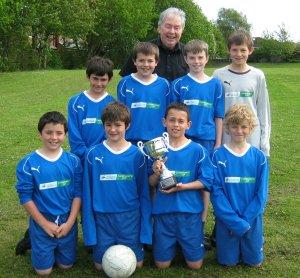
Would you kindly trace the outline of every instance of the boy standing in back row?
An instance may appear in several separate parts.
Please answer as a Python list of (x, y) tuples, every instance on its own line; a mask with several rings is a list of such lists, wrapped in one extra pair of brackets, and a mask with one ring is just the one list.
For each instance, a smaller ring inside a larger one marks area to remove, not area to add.
[(102, 57), (94, 56), (88, 61), (86, 71), (86, 76), (90, 84), (90, 88), (77, 94), (70, 99), (68, 105), (68, 117), (69, 139), (71, 150), (71, 152), (79, 156), (83, 163), (84, 160), (84, 155), (86, 150), (91, 147), (102, 142), (105, 138), (104, 128), (100, 118), (103, 110), (107, 104), (113, 102), (114, 98), (106, 92), (106, 88), (113, 75), (113, 64), (111, 60)]
[(167, 80), (153, 73), (159, 59), (159, 50), (157, 46), (149, 42), (140, 42), (134, 47), (133, 54), (134, 63), (138, 71), (122, 78), (118, 85), (118, 100), (127, 106), (130, 110), (132, 121), (130, 126), (126, 132), (126, 139), (136, 145), (138, 141), (146, 141), (151, 140), (156, 137), (161, 136), (164, 131), (164, 127), (162, 123), (162, 119), (169, 102), (170, 93), (169, 84)]
[[(184, 58), (189, 67), (189, 74), (179, 78), (172, 82), (171, 90), (172, 94), (172, 100), (186, 104), (189, 109), (192, 125), (186, 130), (186, 137), (200, 144), (206, 148), (210, 157), (213, 152), (213, 150), (221, 145), (222, 133), (222, 123), (224, 115), (224, 96), (221, 83), (217, 78), (211, 77), (205, 74), (204, 70), (209, 58), (208, 53), (208, 44), (200, 40), (191, 40), (184, 46)], [(202, 221), (205, 222), (207, 217), (209, 202), (209, 194), (206, 190), (202, 191), (204, 203), (204, 210), (202, 214)]]
[(188, 74), (173, 81), (171, 88), (172, 96), (172, 101), (185, 103), (188, 107), (190, 112), (192, 125), (187, 131), (187, 137), (195, 142), (199, 143), (207, 149), (210, 155), (212, 154), (213, 150), (221, 145), (222, 131), (222, 122), (224, 115), (224, 96), (222, 90), (222, 86), (220, 82), (217, 78), (211, 77), (205, 74), (204, 70), (209, 58), (208, 55), (208, 44), (199, 40), (191, 40), (184, 46), (184, 54), (185, 60), (189, 67), (189, 72)]
[[(244, 30), (239, 29), (230, 35), (228, 42), (228, 48), (232, 62), (227, 66), (216, 70), (213, 75), (221, 80), (223, 85), (225, 96), (225, 113), (233, 105), (237, 103), (245, 104), (250, 108), (251, 108), (257, 118), (256, 126), (251, 135), (247, 140), (252, 145), (262, 150), (266, 156), (270, 156), (270, 138), (271, 126), (270, 107), (268, 94), (265, 77), (262, 71), (247, 64), (248, 57), (254, 51), (252, 37)], [(228, 143), (230, 139), (229, 135), (223, 132), (223, 143)]]

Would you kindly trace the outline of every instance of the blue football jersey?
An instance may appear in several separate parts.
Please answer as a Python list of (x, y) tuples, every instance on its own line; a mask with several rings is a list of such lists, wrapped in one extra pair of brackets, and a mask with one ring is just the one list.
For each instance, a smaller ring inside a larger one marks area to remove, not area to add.
[(189, 107), (191, 121), (192, 123), (191, 127), (187, 130), (186, 134), (191, 137), (202, 140), (216, 140), (216, 135), (215, 118), (224, 118), (224, 96), (221, 83), (217, 78), (210, 78), (202, 83), (194, 78), (189, 74), (184, 76), (173, 81), (171, 85), (171, 96), (172, 101), (184, 103)]
[(102, 142), (105, 138), (105, 134), (103, 125), (101, 120), (101, 116), (104, 109), (108, 104), (114, 101), (114, 98), (106, 93), (103, 96), (96, 100), (91, 98), (86, 92), (82, 92), (70, 98), (68, 105), (68, 136), (71, 149), (71, 152), (77, 154), (82, 160), (87, 149), (93, 146)]
[(17, 178), (16, 188), (22, 205), (29, 201), (33, 201), (40, 212), (53, 215), (61, 215), (70, 212), (73, 199), (77, 197), (81, 199), (82, 185), (82, 170), (81, 163), (78, 157), (73, 154), (61, 150), (61, 152), (56, 159), (49, 159), (37, 151), (31, 153), (24, 157), (18, 164), (16, 172)]
[(267, 201), (268, 189), (268, 169), (267, 160), (262, 151), (250, 145), (243, 154), (234, 153), (230, 148), (225, 145), (218, 149), (213, 153), (212, 160), (214, 167), (214, 174), (215, 180), (213, 190), (211, 197), (216, 217), (224, 223), (231, 230), (237, 234), (241, 234), (250, 227), (253, 220), (259, 215), (263, 213)]
[[(167, 154), (167, 159), (165, 163), (166, 167), (173, 173), (176, 178), (177, 182), (186, 183), (192, 182), (198, 180), (203, 184), (205, 188), (210, 189), (212, 185), (213, 177), (213, 171), (211, 162), (208, 154), (205, 148), (198, 144), (190, 140), (186, 144), (178, 148), (169, 147), (169, 150)], [(159, 214), (176, 212), (199, 213), (203, 212), (203, 203), (200, 191), (199, 189), (189, 190), (185, 190), (168, 194), (162, 193), (158, 188), (153, 202), (153, 214)]]
[(131, 124), (126, 133), (126, 140), (135, 141), (141, 140), (146, 141), (162, 135), (165, 130), (162, 121), (167, 107), (170, 101), (170, 90), (168, 81), (165, 79), (157, 76), (154, 80), (149, 83), (145, 83), (138, 79), (132, 74), (121, 79), (118, 85), (118, 100), (126, 105), (130, 109), (131, 117)]
[(101, 213), (117, 213), (140, 209), (141, 213), (141, 242), (151, 242), (151, 203), (149, 191), (146, 160), (143, 155), (136, 146), (131, 144), (126, 148), (119, 152), (113, 150), (104, 142), (91, 148), (87, 153), (84, 169), (83, 194), (82, 206), (83, 210), (83, 233), (86, 246), (96, 244), (95, 223), (94, 212)]

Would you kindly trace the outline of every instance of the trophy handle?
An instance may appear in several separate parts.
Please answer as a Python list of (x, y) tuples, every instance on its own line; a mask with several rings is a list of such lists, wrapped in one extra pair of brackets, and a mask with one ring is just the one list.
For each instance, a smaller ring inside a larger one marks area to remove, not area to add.
[(142, 141), (138, 141), (137, 144), (137, 145), (139, 149), (143, 154), (144, 155), (149, 159), (150, 159), (150, 156), (145, 153), (143, 149), (144, 149), (144, 145)]
[(165, 132), (162, 134), (163, 140), (168, 148), (169, 148), (169, 136), (167, 132)]

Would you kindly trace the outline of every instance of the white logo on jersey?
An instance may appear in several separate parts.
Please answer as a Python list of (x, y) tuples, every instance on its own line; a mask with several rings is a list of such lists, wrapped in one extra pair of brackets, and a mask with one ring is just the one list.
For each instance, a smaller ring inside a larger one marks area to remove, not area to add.
[(31, 168), (32, 171), (37, 171), (39, 173), (41, 172), (39, 170), (40, 166), (36, 167), (38, 168), (32, 167)]
[(188, 100), (184, 100), (184, 104), (189, 105), (187, 106), (191, 105), (195, 105), (198, 106), (199, 104), (199, 100), (197, 99), (190, 99)]
[(226, 169), (226, 164), (227, 160), (223, 161), (225, 162), (219, 161), (218, 160), (218, 164), (220, 164), (224, 166)]
[(133, 87), (130, 91), (130, 89), (126, 89), (126, 94), (127, 92), (132, 94), (133, 96), (134, 92), (133, 94), (134, 89)]
[(146, 108), (147, 107), (147, 103), (145, 102), (135, 102), (137, 103), (132, 103), (131, 106), (131, 108)]
[(189, 86), (181, 86), (181, 89), (184, 89), (188, 91), (189, 90)]
[(104, 175), (100, 175), (100, 181), (112, 181), (117, 180), (117, 174), (102, 174)]
[(83, 109), (81, 110), (84, 111), (84, 106), (86, 105), (79, 106), (81, 105), (77, 105), (78, 110), (79, 109)]
[(104, 159), (103, 155), (101, 158), (97, 157), (95, 157), (95, 160), (100, 161), (102, 165), (103, 163), (103, 157)]
[(88, 124), (92, 124), (96, 123), (97, 119), (95, 118), (85, 118), (87, 119), (83, 119), (82, 122), (83, 125)]
[(225, 97), (239, 97), (240, 96), (240, 92), (226, 92), (225, 95)]

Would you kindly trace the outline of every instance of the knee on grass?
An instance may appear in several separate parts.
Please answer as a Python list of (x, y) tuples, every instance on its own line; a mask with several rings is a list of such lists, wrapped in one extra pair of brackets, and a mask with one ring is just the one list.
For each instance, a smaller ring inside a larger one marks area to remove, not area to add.
[(35, 269), (36, 273), (41, 276), (45, 276), (50, 275), (52, 271), (52, 267), (47, 269), (42, 270), (38, 269)]
[(70, 269), (73, 265), (74, 264), (69, 265), (57, 264), (58, 267), (63, 270)]
[(201, 268), (203, 264), (203, 260), (199, 260), (199, 261), (192, 262), (188, 261), (186, 261), (187, 265), (190, 269), (192, 269), (196, 270)]
[(94, 262), (94, 265), (97, 271), (101, 271), (102, 269), (102, 264)]
[(237, 263), (233, 264), (229, 264), (219, 263), (222, 267), (228, 268), (237, 266), (239, 264)]
[(262, 263), (257, 263), (259, 264), (246, 264), (250, 267), (255, 268), (260, 268), (262, 265)]
[(155, 261), (155, 263), (156, 267), (160, 269), (164, 269), (169, 268), (170, 264), (171, 266), (171, 261), (162, 262), (160, 261)]
[(138, 262), (137, 263), (137, 268), (142, 268), (143, 266), (143, 260)]

